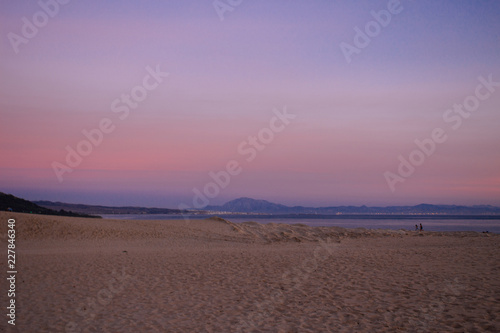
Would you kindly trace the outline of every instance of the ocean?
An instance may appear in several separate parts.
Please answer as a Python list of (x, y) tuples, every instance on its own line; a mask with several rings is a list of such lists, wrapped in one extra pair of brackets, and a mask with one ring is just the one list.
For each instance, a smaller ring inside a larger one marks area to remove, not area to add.
[[(415, 230), (415, 224), (422, 224), (425, 231), (471, 231), (496, 233), (500, 233), (500, 217), (493, 219), (468, 218), (444, 219), (434, 218), (430, 219), (427, 217), (421, 219), (417, 218), (382, 218), (333, 218), (319, 218), (289, 217), (251, 216), (233, 215), (229, 216), (219, 215), (221, 217), (232, 222), (237, 223), (252, 221), (265, 224), (270, 223), (303, 224), (310, 226), (335, 226), (349, 228), (384, 229), (401, 230), (399, 229), (411, 230)], [(117, 214), (113, 215), (100, 215), (104, 218), (109, 219), (140, 220), (176, 220), (185, 218), (194, 219), (203, 219), (214, 215), (189, 215), (139, 214)]]

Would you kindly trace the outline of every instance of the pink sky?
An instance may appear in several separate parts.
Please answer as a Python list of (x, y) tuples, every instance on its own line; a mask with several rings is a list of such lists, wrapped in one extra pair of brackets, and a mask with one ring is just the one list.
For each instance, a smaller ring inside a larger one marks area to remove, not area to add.
[[(353, 43), (354, 28), (371, 20), (370, 11), (383, 9), (386, 3), (364, 1), (356, 5), (322, 3), (304, 4), (245, 2), (221, 22), (211, 4), (187, 1), (181, 5), (155, 1), (141, 7), (130, 1), (105, 3), (93, 1), (67, 3), (16, 55), (7, 36), (9, 32), (21, 33), (22, 16), (30, 17), (40, 9), (37, 4), (1, 4), (0, 87), (0, 190), (34, 200), (39, 199), (98, 204), (174, 207), (192, 203), (193, 191), (212, 181), (208, 173), (223, 170), (230, 160), (237, 160), (243, 170), (209, 202), (217, 205), (243, 195), (293, 205), (389, 205), (429, 203), (444, 204), (500, 204), (500, 131), (500, 86), (455, 130), (442, 119), (445, 111), (474, 93), (480, 76), (500, 82), (498, 37), (500, 6), (494, 2), (473, 4), (465, 1), (446, 1), (446, 6), (427, 1), (417, 3), (402, 1), (403, 11), (348, 64), (339, 47), (340, 42)], [(406, 158), (416, 148), (414, 140), (428, 138), (435, 127), (443, 128), (449, 138), (392, 192), (383, 176), (386, 171), (397, 173), (399, 154)], [(74, 147), (85, 138), (81, 130), (91, 130), (108, 117), (116, 127), (60, 182), (52, 167), (54, 161), (65, 163), (66, 146)], [(123, 120), (110, 108), (113, 101), (142, 83), (149, 67), (158, 67), (170, 74)], [(249, 163), (237, 147), (268, 126), (275, 113), (285, 108), (296, 117)]]

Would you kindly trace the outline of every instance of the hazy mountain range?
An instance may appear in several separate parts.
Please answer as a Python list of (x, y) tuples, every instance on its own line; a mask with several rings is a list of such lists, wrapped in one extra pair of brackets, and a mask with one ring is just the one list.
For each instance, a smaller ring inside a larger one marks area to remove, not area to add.
[(243, 197), (228, 202), (221, 206), (207, 206), (204, 209), (209, 211), (251, 213), (282, 214), (319, 214), (324, 215), (347, 214), (399, 214), (403, 215), (410, 214), (436, 214), (459, 215), (500, 215), (500, 207), (485, 205), (469, 206), (447, 205), (440, 205), (422, 204), (414, 206), (396, 206), (378, 207), (356, 206), (348, 206), (314, 207), (294, 206), (292, 207), (274, 203), (264, 200), (257, 200)]
[(75, 204), (64, 203), (60, 202), (42, 201), (34, 201), (34, 203), (40, 206), (56, 210), (70, 210), (74, 212), (89, 214), (182, 214), (184, 211), (178, 209), (158, 208), (137, 207), (133, 206), (124, 206), (120, 207), (106, 206), (95, 205)]
[[(263, 200), (242, 197), (228, 202), (220, 206), (210, 205), (197, 212), (208, 214), (263, 214), (286, 215), (412, 215), (416, 214), (431, 215), (500, 215), (500, 207), (488, 205), (465, 206), (459, 205), (440, 205), (422, 204), (414, 206), (396, 206), (378, 207), (356, 206), (338, 206), (322, 207), (288, 206)], [(10, 207), (13, 211), (72, 216), (84, 214), (180, 214), (187, 212), (177, 209), (139, 207), (129, 206), (119, 207), (65, 203), (48, 201), (36, 201), (32, 202), (9, 195), (0, 192), (0, 210), (6, 210)]]

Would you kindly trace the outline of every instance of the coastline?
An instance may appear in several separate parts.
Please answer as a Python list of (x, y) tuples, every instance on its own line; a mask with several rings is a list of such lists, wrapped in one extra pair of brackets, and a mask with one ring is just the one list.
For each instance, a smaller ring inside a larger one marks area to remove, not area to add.
[[(376, 229), (401, 230), (413, 231), (415, 224), (422, 223), (426, 231), (472, 231), (481, 232), (500, 233), (500, 220), (496, 219), (441, 219), (437, 218), (429, 219), (405, 219), (391, 218), (383, 219), (379, 218), (373, 219), (368, 218), (360, 219), (349, 218), (345, 219), (341, 218), (330, 219), (326, 218), (305, 218), (295, 217), (283, 218), (279, 216), (254, 215), (250, 216), (244, 215), (216, 215), (237, 224), (244, 222), (253, 221), (262, 224), (304, 224), (313, 227), (341, 227), (349, 229), (357, 228)], [(160, 214), (120, 214), (118, 215), (103, 215), (103, 219), (134, 220), (162, 220), (166, 221), (186, 219), (201, 220), (215, 216), (213, 215), (174, 215), (170, 214), (166, 215)]]

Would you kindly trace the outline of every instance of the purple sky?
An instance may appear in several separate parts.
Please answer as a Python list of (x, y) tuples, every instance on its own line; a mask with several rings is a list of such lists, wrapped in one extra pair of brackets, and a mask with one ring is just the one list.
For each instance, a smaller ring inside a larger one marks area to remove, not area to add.
[[(0, 2), (0, 113), (0, 191), (28, 198), (90, 204), (177, 207), (180, 203), (192, 207), (198, 189), (211, 204), (220, 204), (243, 195), (293, 205), (391, 205), (429, 203), (442, 204), (500, 204), (500, 87), (486, 87), (478, 77), (500, 83), (500, 2), (494, 1), (373, 1), (278, 1), (248, 0), (219, 16), (211, 1), (78, 1), (48, 6), (54, 17), (44, 14), (37, 1)], [(433, 129), (441, 128), (447, 139), (426, 156), (413, 141), (430, 140)], [(355, 46), (356, 27), (365, 32), (368, 23), (369, 44), (346, 57), (340, 45)], [(68, 164), (66, 147), (77, 150), (79, 144), (83, 152), (89, 143), (91, 151), (72, 167)], [(224, 171), (231, 160), (238, 164), (238, 171), (216, 184), (208, 173)], [(371, 11), (387, 10), (388, 6), (397, 10), (384, 27), (374, 21)], [(82, 131), (97, 130), (104, 119), (108, 132), (95, 136), (96, 145), (88, 142)], [(417, 162), (410, 175), (399, 173), (400, 157)], [(471, 112), (459, 113), (452, 108), (465, 102), (478, 103)], [(120, 99), (134, 92), (140, 99), (133, 108)], [(22, 18), (33, 24), (34, 18), (42, 21), (32, 37)], [(290, 116), (288, 123), (272, 118), (286, 110)], [(157, 81), (149, 73), (157, 68), (162, 73)], [(40, 1), (55, 4), (55, 0)]]

